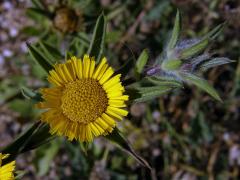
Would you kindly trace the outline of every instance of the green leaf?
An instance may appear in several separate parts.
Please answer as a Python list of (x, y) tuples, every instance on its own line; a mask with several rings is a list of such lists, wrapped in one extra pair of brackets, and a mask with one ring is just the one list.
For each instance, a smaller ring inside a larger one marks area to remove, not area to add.
[(89, 38), (87, 34), (83, 32), (78, 32), (76, 36), (80, 41), (82, 45), (83, 44), (85, 47), (89, 47), (90, 43)]
[(175, 70), (179, 69), (182, 64), (182, 61), (177, 59), (172, 59), (174, 60), (171, 59), (169, 60), (167, 60), (163, 61), (162, 66), (161, 64), (162, 69), (167, 71), (170, 70)]
[(102, 56), (104, 49), (105, 39), (106, 31), (106, 27), (107, 23), (106, 18), (103, 13), (98, 18), (94, 29), (93, 36), (91, 41), (90, 46), (88, 50), (88, 54), (95, 57), (97, 62), (99, 62), (99, 61)]
[(211, 31), (204, 36), (201, 40), (194, 44), (192, 46), (181, 51), (180, 56), (181, 59), (186, 59), (198, 54), (204, 50), (208, 45), (210, 41), (214, 40), (222, 31), (224, 26), (225, 26), (225, 23), (222, 23), (216, 27)]
[(37, 150), (35, 154), (36, 154), (36, 158), (35, 159), (37, 168), (37, 172), (38, 176), (41, 176), (46, 175), (49, 170), (51, 163), (58, 152), (61, 144), (60, 143), (62, 142), (55, 140), (48, 144), (43, 146), (38, 149)]
[(181, 19), (179, 10), (177, 10), (177, 13), (175, 19), (174, 27), (172, 33), (171, 38), (168, 44), (167, 49), (169, 50), (173, 49), (176, 45), (177, 42), (179, 38), (179, 36), (181, 29)]
[(0, 151), (6, 154), (10, 154), (10, 156), (3, 162), (5, 163), (9, 162), (15, 159), (17, 155), (37, 148), (40, 146), (49, 142), (55, 138), (56, 138), (56, 136), (52, 136), (49, 132), (49, 127), (47, 124), (43, 124), (40, 122), (36, 122), (26, 131), (21, 135), (13, 142), (2, 150)]
[(222, 31), (226, 24), (226, 22), (225, 22), (221, 24), (220, 24), (217, 26), (203, 37), (203, 39), (207, 39), (214, 40)]
[(53, 19), (54, 16), (55, 15), (47, 10), (45, 10), (37, 8), (28, 8), (27, 11), (31, 13), (35, 13), (44, 17), (46, 17), (50, 19)]
[(14, 99), (8, 103), (7, 104), (9, 108), (15, 112), (17, 112), (22, 116), (20, 117), (26, 118), (30, 118), (34, 116), (34, 110), (35, 110), (33, 105), (34, 105), (32, 101), (23, 99), (18, 99), (16, 98)]
[(30, 89), (24, 86), (21, 87), (21, 92), (23, 96), (27, 99), (31, 99), (36, 102), (38, 102), (42, 100), (41, 95), (41, 94), (34, 92)]
[(25, 35), (32, 36), (37, 36), (41, 34), (42, 33), (38, 28), (31, 26), (28, 26), (24, 27), (22, 30), (21, 28), (21, 32), (25, 34)]
[(52, 135), (48, 132), (50, 131), (50, 127), (46, 124), (41, 123), (38, 129), (33, 133), (31, 137), (22, 150), (21, 153), (29, 151), (38, 147), (42, 145), (47, 143), (56, 138), (56, 136), (54, 135)]
[(127, 89), (127, 93), (130, 97), (130, 101), (135, 103), (148, 101), (158, 97), (165, 94), (170, 91), (174, 89), (174, 87), (173, 86), (165, 85), (166, 86), (161, 85), (160, 86), (144, 87), (132, 87), (131, 89)]
[(53, 67), (51, 63), (42, 55), (42, 51), (41, 53), (34, 45), (31, 45), (27, 43), (28, 49), (29, 47), (29, 52), (33, 59), (48, 73), (49, 71), (53, 69)]
[(154, 77), (147, 77), (146, 79), (150, 82), (156, 85), (160, 86), (164, 86), (177, 87), (182, 87), (182, 85), (179, 81), (173, 80), (167, 79), (169, 80), (164, 80), (164, 79), (153, 76)]
[(207, 81), (199, 77), (192, 74), (186, 73), (181, 73), (180, 75), (187, 81), (195, 85), (201, 89), (206, 92), (214, 98), (219, 101), (222, 102), (222, 101), (217, 92)]
[(3, 162), (5, 163), (10, 162), (15, 159), (16, 156), (21, 153), (21, 152), (24, 148), (26, 144), (31, 138), (33, 133), (39, 128), (40, 122), (36, 122), (26, 131), (10, 144), (0, 151), (5, 154), (10, 154), (10, 156)]
[(235, 61), (228, 59), (230, 58), (220, 57), (216, 57), (218, 58), (214, 58), (209, 60), (205, 62), (200, 65), (200, 70), (202, 71), (206, 71), (211, 68), (222, 65), (233, 62), (235, 62)]
[(43, 53), (49, 61), (53, 64), (54, 64), (60, 60), (64, 58), (60, 52), (54, 47), (44, 42), (40, 41), (39, 44), (40, 46), (43, 51)]
[(143, 70), (145, 65), (146, 65), (148, 58), (149, 58), (148, 53), (146, 49), (144, 49), (138, 58), (136, 63), (135, 70), (138, 74), (141, 74)]
[(130, 143), (121, 135), (120, 131), (116, 128), (115, 128), (112, 133), (104, 137), (118, 145), (120, 147), (125, 151), (131, 155), (133, 157), (143, 166), (151, 170), (151, 168), (147, 161), (145, 160), (141, 157), (134, 151), (130, 145)]
[(203, 38), (203, 39), (193, 45), (192, 46), (181, 51), (180, 58), (183, 59), (187, 59), (191, 57), (200, 53), (201, 52), (206, 48), (209, 43), (209, 39), (207, 39)]

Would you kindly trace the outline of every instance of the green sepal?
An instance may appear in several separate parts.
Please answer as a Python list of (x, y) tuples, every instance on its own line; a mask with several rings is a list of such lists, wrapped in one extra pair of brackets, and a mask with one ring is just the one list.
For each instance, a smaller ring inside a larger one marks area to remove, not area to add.
[(183, 50), (182, 51), (180, 54), (180, 57), (179, 58), (183, 59), (187, 59), (193, 56), (198, 54), (204, 50), (208, 45), (209, 43), (209, 39), (203, 39), (201, 40), (190, 47)]
[(162, 69), (167, 71), (170, 70), (176, 70), (180, 68), (182, 64), (182, 61), (177, 59), (173, 59), (175, 60), (167, 60), (163, 61), (162, 66), (161, 64)]

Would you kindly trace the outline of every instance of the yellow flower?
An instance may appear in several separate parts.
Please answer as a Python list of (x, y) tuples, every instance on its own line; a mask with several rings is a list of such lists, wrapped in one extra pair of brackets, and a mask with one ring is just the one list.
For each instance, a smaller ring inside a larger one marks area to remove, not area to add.
[(44, 109), (49, 109), (41, 115), (41, 120), (49, 124), (50, 126), (50, 133), (54, 134), (67, 136), (69, 140), (76, 139), (82, 141), (92, 141), (94, 137), (111, 133), (116, 124), (116, 120), (121, 120), (129, 113), (123, 109), (126, 105), (124, 102), (128, 100), (128, 96), (123, 94), (125, 90), (120, 81), (120, 74), (114, 75), (114, 71), (107, 63), (106, 58), (103, 58), (97, 66), (95, 60), (87, 55), (85, 55), (83, 60), (73, 57), (64, 64), (58, 64), (54, 66), (54, 70), (49, 71), (48, 81), (54, 86), (49, 88), (44, 88), (40, 91), (45, 102), (38, 103), (38, 107)]
[(8, 155), (3, 155), (1, 152), (0, 155), (0, 180), (13, 180), (14, 178), (13, 170), (15, 169), (15, 161), (13, 161), (9, 163), (2, 166), (2, 160), (8, 157)]

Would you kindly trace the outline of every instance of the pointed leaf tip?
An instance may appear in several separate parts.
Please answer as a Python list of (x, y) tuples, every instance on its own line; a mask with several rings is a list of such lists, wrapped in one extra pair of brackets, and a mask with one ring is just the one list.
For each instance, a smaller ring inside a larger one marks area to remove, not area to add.
[(176, 15), (173, 29), (171, 37), (167, 47), (168, 51), (169, 50), (173, 49), (176, 45), (179, 38), (180, 33), (181, 29), (181, 18), (179, 10), (178, 9)]
[(187, 81), (195, 85), (199, 88), (206, 92), (210, 95), (215, 99), (219, 101), (220, 102), (222, 102), (222, 100), (215, 89), (204, 79), (201, 78), (195, 75), (187, 73), (181, 73), (181, 76)]

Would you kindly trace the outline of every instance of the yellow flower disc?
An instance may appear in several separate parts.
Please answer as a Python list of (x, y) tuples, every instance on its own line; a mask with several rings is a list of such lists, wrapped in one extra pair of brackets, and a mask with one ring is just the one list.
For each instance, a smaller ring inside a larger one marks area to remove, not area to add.
[(2, 161), (9, 156), (7, 155), (3, 155), (1, 152), (0, 154), (0, 180), (14, 180), (14, 176), (13, 172), (15, 168), (15, 161), (13, 161), (4, 165), (2, 165)]
[(116, 120), (121, 120), (129, 113), (123, 109), (126, 105), (124, 102), (128, 100), (128, 96), (123, 94), (125, 90), (120, 81), (120, 74), (113, 76), (114, 71), (107, 63), (106, 58), (103, 58), (97, 66), (95, 64), (95, 60), (87, 55), (85, 55), (83, 60), (73, 57), (65, 63), (55, 65), (54, 69), (49, 72), (48, 80), (54, 86), (49, 88), (44, 88), (40, 91), (44, 100), (44, 101), (37, 104), (39, 108), (47, 109), (48, 110), (41, 115), (41, 120), (48, 123), (50, 125), (51, 133), (54, 134), (67, 136), (71, 140), (76, 139), (82, 141), (92, 141), (94, 137), (111, 133), (116, 124)]

